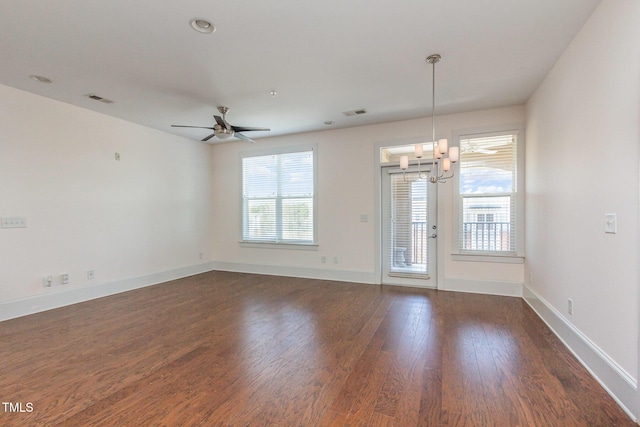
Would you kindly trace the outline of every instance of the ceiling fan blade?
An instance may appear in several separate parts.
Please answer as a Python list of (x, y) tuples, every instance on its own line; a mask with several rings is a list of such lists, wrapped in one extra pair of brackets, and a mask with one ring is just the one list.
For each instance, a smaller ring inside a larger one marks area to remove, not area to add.
[(195, 128), (208, 129), (212, 130), (215, 128), (211, 127), (194, 126), (178, 125), (171, 125), (171, 127), (175, 127), (190, 128)]
[(216, 119), (217, 124), (224, 128), (227, 128), (227, 124), (226, 123), (220, 116), (214, 115), (215, 121)]
[(251, 139), (240, 133), (236, 132), (235, 132), (234, 136), (237, 138), (238, 138), (251, 143), (255, 143), (255, 141)]
[(232, 124), (231, 128), (236, 132), (255, 131), (270, 131), (270, 129), (268, 128), (251, 127), (233, 126)]
[(203, 139), (201, 141), (205, 142), (209, 140), (210, 139), (215, 136), (215, 133), (213, 133)]

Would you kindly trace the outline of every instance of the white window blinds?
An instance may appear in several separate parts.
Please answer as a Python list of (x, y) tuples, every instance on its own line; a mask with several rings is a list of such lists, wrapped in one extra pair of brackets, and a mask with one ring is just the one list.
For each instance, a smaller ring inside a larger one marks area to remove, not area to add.
[(309, 244), (314, 243), (314, 167), (313, 150), (246, 157), (242, 158), (243, 241), (274, 243), (290, 243)]
[(428, 180), (418, 178), (418, 173), (390, 173), (391, 194), (390, 213), (390, 227), (387, 231), (389, 235), (388, 241), (390, 246), (387, 251), (389, 258), (389, 274), (393, 276), (408, 276), (415, 275), (424, 276), (429, 273), (427, 246), (429, 237), (428, 208)]
[(516, 250), (517, 163), (517, 135), (512, 133), (500, 134), (501, 135), (471, 137), (467, 136), (460, 139), (460, 145), (459, 216), (460, 214), (459, 247), (461, 253), (476, 253), (480, 252), (513, 254)]

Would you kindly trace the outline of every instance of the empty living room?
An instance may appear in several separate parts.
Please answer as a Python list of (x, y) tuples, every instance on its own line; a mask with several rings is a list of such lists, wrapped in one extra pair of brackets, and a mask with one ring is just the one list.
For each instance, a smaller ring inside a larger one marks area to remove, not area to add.
[(57, 0), (47, 3), (0, 1), (0, 426), (635, 426), (640, 415), (640, 41), (640, 3), (634, 0), (334, 1), (326, 2), (199, 0), (145, 2)]

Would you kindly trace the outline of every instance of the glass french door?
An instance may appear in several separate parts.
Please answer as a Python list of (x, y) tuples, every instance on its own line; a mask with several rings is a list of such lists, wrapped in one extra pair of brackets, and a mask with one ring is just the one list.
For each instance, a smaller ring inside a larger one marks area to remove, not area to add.
[(383, 167), (381, 183), (382, 193), (382, 284), (436, 288), (436, 247), (437, 227), (435, 223), (436, 213), (436, 203), (435, 186), (426, 179), (420, 179), (417, 172), (410, 169), (403, 173), (398, 167)]

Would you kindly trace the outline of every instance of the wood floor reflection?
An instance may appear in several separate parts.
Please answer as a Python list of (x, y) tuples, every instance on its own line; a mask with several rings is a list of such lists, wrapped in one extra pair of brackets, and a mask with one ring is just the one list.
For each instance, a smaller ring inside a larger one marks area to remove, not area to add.
[(3, 402), (32, 403), (33, 412), (0, 411), (1, 426), (400, 426), (631, 426), (635, 425), (521, 299), (236, 273), (213, 272), (0, 323), (0, 398)]

